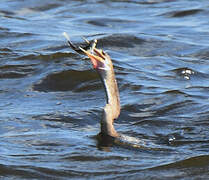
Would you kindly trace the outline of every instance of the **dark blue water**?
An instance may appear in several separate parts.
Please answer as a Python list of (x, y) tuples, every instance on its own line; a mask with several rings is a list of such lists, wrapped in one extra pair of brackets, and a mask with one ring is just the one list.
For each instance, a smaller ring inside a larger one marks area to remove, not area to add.
[[(56, 0), (48, 1), (18, 1), (2, 0), (0, 6), (0, 178), (5, 179), (189, 179), (208, 179), (209, 175), (209, 51), (209, 2), (205, 0), (198, 1), (188, 0), (110, 0), (104, 1), (100, 0), (60, 1)], [(78, 54), (68, 47), (62, 33), (67, 32), (70, 36), (72, 41), (78, 44), (83, 42), (82, 35), (89, 40), (98, 39), (98, 47), (104, 49), (112, 58), (120, 92), (122, 115), (115, 121), (116, 131), (129, 138), (130, 144), (116, 143), (107, 146), (94, 137), (99, 133), (102, 109), (105, 104), (105, 94), (97, 73), (93, 70), (88, 58)]]

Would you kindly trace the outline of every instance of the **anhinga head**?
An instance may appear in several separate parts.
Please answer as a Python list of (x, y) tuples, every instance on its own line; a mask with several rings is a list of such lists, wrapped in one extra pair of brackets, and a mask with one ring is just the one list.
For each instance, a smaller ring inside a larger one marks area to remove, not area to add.
[(84, 50), (85, 49), (80, 48), (90, 59), (94, 69), (97, 71), (100, 76), (101, 76), (102, 80), (104, 80), (108, 78), (108, 75), (114, 74), (114, 71), (112, 61), (109, 55), (102, 50), (98, 49), (94, 47), (88, 51)]

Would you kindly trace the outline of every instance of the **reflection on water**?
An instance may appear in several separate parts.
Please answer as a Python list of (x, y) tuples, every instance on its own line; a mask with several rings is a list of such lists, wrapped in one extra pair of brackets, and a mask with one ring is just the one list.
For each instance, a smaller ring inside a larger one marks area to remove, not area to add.
[[(208, 1), (171, 1), (167, 0), (155, 1), (140, 0), (136, 1), (93, 1), (89, 0), (85, 1), (15, 1), (3, 0), (0, 6), (1, 19), (0, 24), (0, 124), (0, 177), (7, 179), (75, 179), (79, 178), (108, 179), (118, 178), (145, 179), (207, 179), (209, 167), (208, 158), (209, 139), (208, 116), (209, 99), (208, 42), (209, 29), (207, 14)], [(79, 44), (83, 42), (81, 37), (85, 37), (89, 40), (98, 39), (98, 47), (104, 49), (112, 57), (119, 86), (121, 102), (121, 115), (115, 122), (116, 129), (123, 135), (125, 141), (106, 141), (98, 137), (102, 109), (105, 103), (105, 94), (98, 75), (92, 68), (88, 58), (78, 54), (69, 48), (62, 34), (66, 31), (70, 36), (72, 41)]]

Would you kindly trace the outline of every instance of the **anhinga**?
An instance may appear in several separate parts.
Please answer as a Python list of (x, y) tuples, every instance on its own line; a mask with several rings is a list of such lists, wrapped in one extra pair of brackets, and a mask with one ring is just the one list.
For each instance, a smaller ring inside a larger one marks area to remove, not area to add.
[(117, 132), (114, 127), (114, 120), (117, 119), (120, 113), (120, 101), (118, 88), (113, 67), (112, 61), (109, 55), (102, 50), (96, 48), (96, 46), (97, 40), (94, 40), (91, 44), (88, 40), (84, 40), (87, 42), (88, 46), (82, 48), (82, 47), (76, 48), (70, 41), (69, 37), (66, 33), (62, 34), (66, 37), (71, 48), (78, 52), (78, 53), (82, 52), (89, 57), (92, 63), (94, 69), (96, 70), (100, 77), (104, 86), (106, 95), (106, 104), (103, 110), (103, 115), (101, 121), (101, 131), (100, 133), (102, 136), (115, 138), (120, 136)]

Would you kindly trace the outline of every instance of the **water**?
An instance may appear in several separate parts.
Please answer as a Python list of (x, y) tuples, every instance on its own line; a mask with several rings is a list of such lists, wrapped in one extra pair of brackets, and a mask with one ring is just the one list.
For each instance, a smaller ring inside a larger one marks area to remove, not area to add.
[[(176, 0), (144, 0), (128, 1), (112, 0), (60, 1), (56, 0), (48, 1), (18, 1), (2, 0), (0, 7), (0, 130), (0, 178), (5, 179), (190, 179), (207, 179), (209, 175), (209, 109), (209, 69), (209, 46), (208, 1)], [(98, 38), (98, 47), (104, 49), (112, 57), (119, 86), (122, 110), (119, 119), (115, 121), (116, 128), (131, 144), (116, 143), (108, 146), (94, 137), (99, 133), (102, 109), (105, 104), (105, 95), (99, 78), (87, 58), (76, 53), (66, 45), (66, 40), (61, 34), (66, 31), (75, 43), (82, 43), (82, 35), (90, 40)]]

